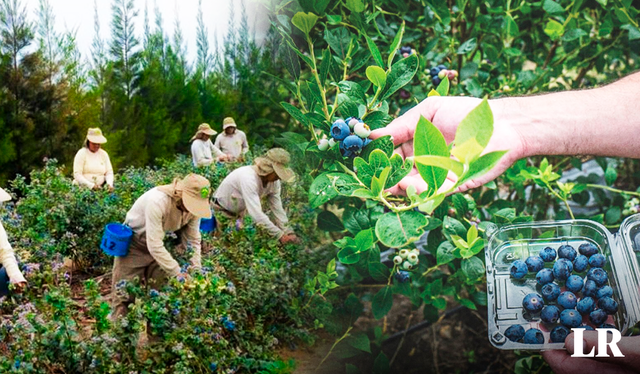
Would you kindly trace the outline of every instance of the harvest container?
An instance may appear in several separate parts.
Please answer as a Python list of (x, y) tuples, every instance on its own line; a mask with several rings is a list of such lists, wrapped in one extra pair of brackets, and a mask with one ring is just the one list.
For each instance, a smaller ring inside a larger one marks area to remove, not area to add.
[(105, 254), (112, 256), (127, 256), (133, 233), (130, 227), (119, 223), (110, 223), (105, 226), (105, 230), (102, 239), (100, 247)]

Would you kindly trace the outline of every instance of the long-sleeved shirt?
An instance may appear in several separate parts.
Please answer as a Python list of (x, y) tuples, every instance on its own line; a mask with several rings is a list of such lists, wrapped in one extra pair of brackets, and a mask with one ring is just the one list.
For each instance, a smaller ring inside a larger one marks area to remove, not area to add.
[(23, 275), (20, 271), (17, 262), (14, 252), (10, 244), (5, 230), (1, 222), (0, 223), (0, 261), (5, 268), (8, 276), (13, 283), (27, 282)]
[(174, 276), (180, 273), (180, 267), (178, 263), (167, 250), (164, 245), (165, 232), (174, 232), (180, 230), (181, 241), (194, 250), (190, 261), (193, 266), (201, 266), (201, 235), (199, 229), (200, 219), (189, 212), (183, 212), (178, 208), (174, 199), (156, 187), (143, 194), (134, 204), (126, 215), (125, 224), (132, 228), (134, 235), (131, 243), (139, 248), (147, 248), (152, 257), (157, 261), (161, 268), (170, 275)]
[[(281, 186), (280, 181), (270, 182), (264, 185), (260, 177), (252, 166), (243, 166), (230, 173), (222, 182), (214, 194), (220, 206), (230, 212), (236, 214), (241, 214), (246, 211), (253, 218), (257, 225), (263, 226), (275, 237), (279, 238), (289, 231), (286, 227), (288, 219), (283, 207), (280, 195), (281, 191)], [(262, 210), (261, 198), (266, 196), (275, 221), (275, 225)]]
[(102, 149), (100, 149), (95, 153), (84, 147), (78, 151), (74, 159), (74, 165), (73, 169), (75, 181), (79, 184), (86, 187), (93, 188), (96, 184), (100, 186), (106, 182), (109, 186), (113, 187), (114, 181), (113, 169), (107, 152)]
[(214, 161), (213, 154), (217, 157), (225, 154), (216, 146), (209, 140), (195, 139), (192, 143), (191, 150), (193, 161), (194, 166), (208, 166)]
[(233, 135), (228, 135), (224, 132), (219, 134), (216, 138), (215, 142), (215, 146), (219, 148), (224, 154), (230, 155), (235, 158), (239, 157), (245, 153), (249, 150), (246, 135), (243, 131), (236, 129)]

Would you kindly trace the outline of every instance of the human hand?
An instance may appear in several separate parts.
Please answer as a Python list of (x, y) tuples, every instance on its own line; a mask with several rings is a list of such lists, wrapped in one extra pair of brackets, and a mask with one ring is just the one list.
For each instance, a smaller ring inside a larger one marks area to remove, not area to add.
[(110, 185), (108, 185), (108, 191), (110, 192), (114, 192), (115, 189), (114, 186)]
[(19, 282), (11, 282), (14, 287), (13, 291), (16, 293), (22, 293), (27, 286), (27, 282), (25, 281), (21, 281)]
[(99, 190), (100, 190), (101, 186), (96, 183), (92, 188), (92, 190), (96, 191)]
[(287, 234), (282, 236), (280, 239), (281, 244), (298, 243), (301, 241), (299, 239), (295, 234), (291, 233), (292, 234)]
[[(612, 352), (608, 349), (609, 357), (586, 358), (580, 357), (570, 357), (574, 352), (574, 334), (572, 333), (566, 338), (565, 342), (566, 350), (557, 350), (543, 351), (542, 355), (555, 374), (581, 374), (590, 372), (595, 373), (637, 373), (640, 369), (640, 336), (626, 337), (622, 337), (621, 341), (616, 344), (625, 357), (613, 357)], [(583, 352), (588, 353), (597, 346), (597, 332), (593, 331), (583, 331), (584, 347)]]
[[(457, 127), (470, 111), (480, 104), (481, 100), (476, 98), (460, 97), (439, 97), (435, 96), (426, 99), (407, 112), (390, 123), (387, 127), (373, 131), (370, 137), (374, 139), (387, 135), (391, 135), (395, 146), (399, 146), (395, 152), (406, 158), (414, 155), (413, 140), (416, 125), (422, 115), (434, 124), (442, 133), (448, 144), (454, 140)], [(502, 150), (508, 151), (494, 168), (479, 178), (471, 180), (458, 187), (455, 192), (461, 192), (478, 187), (494, 179), (501, 174), (514, 162), (523, 156), (525, 146), (522, 136), (511, 126), (510, 121), (501, 114), (504, 105), (493, 101), (489, 102), (494, 118), (494, 130), (493, 135), (483, 153)], [(404, 194), (409, 185), (415, 186), (418, 194), (427, 189), (427, 185), (415, 168), (410, 174), (389, 190), (392, 194)], [(443, 188), (451, 187), (457, 178), (450, 172), (448, 179)]]

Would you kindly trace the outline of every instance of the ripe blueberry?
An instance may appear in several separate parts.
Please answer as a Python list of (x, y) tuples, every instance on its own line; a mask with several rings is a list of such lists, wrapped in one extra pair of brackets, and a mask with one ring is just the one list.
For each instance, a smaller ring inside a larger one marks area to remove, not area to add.
[(557, 299), (561, 292), (560, 287), (554, 283), (547, 283), (541, 288), (541, 292), (544, 299), (548, 301), (553, 301)]
[(395, 273), (395, 278), (401, 283), (406, 283), (410, 278), (410, 273), (407, 271), (401, 270)]
[(606, 285), (597, 290), (596, 293), (596, 298), (599, 299), (606, 297), (612, 297), (613, 295), (613, 290), (610, 286)]
[(560, 313), (560, 311), (558, 307), (554, 305), (546, 305), (542, 310), (540, 316), (541, 320), (548, 323), (554, 323), (558, 320)]
[(565, 258), (559, 258), (555, 263), (553, 267), (553, 274), (555, 278), (562, 280), (566, 280), (570, 276), (573, 269), (573, 265), (572, 265), (571, 261)]
[(605, 311), (608, 314), (615, 314), (618, 310), (618, 304), (613, 298), (609, 297), (604, 297), (600, 299), (599, 299), (597, 305), (598, 303), (598, 307)]
[(553, 262), (556, 258), (556, 250), (550, 247), (545, 247), (539, 254), (539, 255), (542, 259), (545, 262)]
[(594, 309), (595, 311), (595, 304), (596, 304), (593, 298), (588, 296), (586, 297), (582, 297), (578, 303), (577, 304), (576, 308), (580, 314), (586, 315), (590, 314)]
[(595, 330), (592, 326), (588, 325), (582, 325), (578, 327), (581, 328), (582, 328), (589, 331), (595, 331)]
[(524, 343), (529, 344), (543, 344), (544, 342), (544, 336), (542, 332), (538, 329), (533, 328), (526, 331), (523, 339)]
[(565, 258), (571, 261), (575, 260), (577, 253), (575, 249), (572, 246), (568, 245), (562, 245), (558, 250), (558, 256), (561, 258)]
[(569, 291), (563, 291), (559, 296), (557, 300), (557, 303), (561, 306), (566, 309), (572, 309), (576, 307), (577, 305), (577, 300), (576, 295)]
[(589, 259), (589, 265), (593, 268), (603, 268), (606, 262), (606, 260), (605, 256), (599, 253), (592, 255)]
[(607, 317), (607, 313), (602, 309), (597, 309), (595, 310), (589, 314), (589, 318), (592, 323), (597, 326), (601, 325), (606, 321)]
[(362, 149), (363, 145), (363, 141), (359, 136), (353, 135), (348, 135), (343, 141), (344, 149), (353, 153), (357, 153), (358, 152)]
[(598, 287), (597, 285), (593, 280), (587, 279), (585, 282), (583, 290), (582, 289), (583, 296), (596, 297)]
[(516, 342), (520, 340), (524, 337), (525, 333), (525, 332), (524, 328), (520, 325), (513, 325), (506, 329), (506, 330), (504, 334), (510, 340), (514, 342)]
[(578, 249), (580, 253), (588, 257), (589, 257), (597, 253), (598, 253), (598, 247), (591, 243), (584, 243), (580, 245)]
[(586, 270), (588, 266), (589, 262), (589, 258), (582, 254), (577, 256), (575, 260), (573, 262), (573, 267), (576, 272), (582, 272)]
[(366, 139), (364, 139), (363, 144), (363, 148), (367, 146), (368, 144), (372, 142), (372, 140), (368, 138)]
[(544, 262), (540, 256), (530, 256), (525, 260), (526, 266), (527, 264), (528, 271), (532, 272), (536, 272), (536, 273), (544, 268)]
[(545, 269), (547, 268), (541, 270), (536, 274), (536, 278), (537, 282), (541, 285), (544, 285), (553, 282), (554, 278), (554, 275), (551, 269)]
[(582, 316), (577, 310), (573, 309), (564, 309), (560, 315), (560, 322), (561, 324), (570, 328), (574, 328), (580, 326), (582, 322)]
[(584, 283), (583, 279), (580, 276), (576, 275), (572, 275), (566, 280), (565, 285), (567, 289), (568, 290), (574, 293), (576, 293), (582, 290)]
[(434, 77), (437, 76), (440, 70), (436, 67), (432, 68), (431, 68), (429, 72), (430, 76)]
[(432, 80), (433, 85), (437, 87), (441, 82), (441, 79), (440, 78), (436, 76), (437, 77), (433, 77)]
[(533, 313), (541, 311), (544, 306), (544, 302), (542, 296), (535, 293), (530, 293), (524, 297), (522, 304), (525, 310)]
[(567, 327), (560, 325), (552, 329), (551, 333), (550, 334), (550, 338), (551, 342), (558, 343), (562, 343), (564, 342), (566, 338), (571, 332)]
[(403, 46), (400, 48), (400, 52), (402, 55), (407, 54), (411, 54), (412, 52), (412, 50), (410, 46)]
[(441, 64), (436, 67), (441, 70), (446, 69), (448, 68), (443, 64)]
[(340, 119), (337, 119), (333, 124), (331, 128), (331, 134), (333, 138), (334, 139), (338, 141), (344, 140), (344, 139), (348, 137), (350, 133), (350, 129), (348, 125), (346, 124), (344, 120)]
[(593, 280), (596, 284), (598, 286), (603, 286), (607, 281), (608, 277), (606, 271), (605, 271), (601, 268), (591, 268), (587, 274), (587, 276), (589, 280)]
[(511, 277), (512, 277), (516, 279), (520, 279), (526, 276), (528, 271), (528, 268), (525, 262), (521, 260), (515, 260), (512, 264), (510, 271)]

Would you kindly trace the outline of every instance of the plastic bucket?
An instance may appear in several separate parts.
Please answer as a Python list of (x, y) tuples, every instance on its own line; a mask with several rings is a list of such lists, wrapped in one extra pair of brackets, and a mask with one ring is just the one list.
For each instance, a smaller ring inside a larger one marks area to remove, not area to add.
[(105, 254), (112, 256), (127, 256), (133, 233), (130, 227), (119, 223), (110, 223), (105, 226), (105, 230), (102, 239), (100, 247)]
[(208, 233), (213, 231), (217, 228), (217, 223), (212, 211), (212, 215), (210, 219), (202, 218), (201, 217), (200, 224), (200, 231), (204, 233)]
[(6, 269), (4, 266), (0, 266), (0, 296), (7, 296), (9, 293), (9, 286), (10, 280), (7, 274)]

